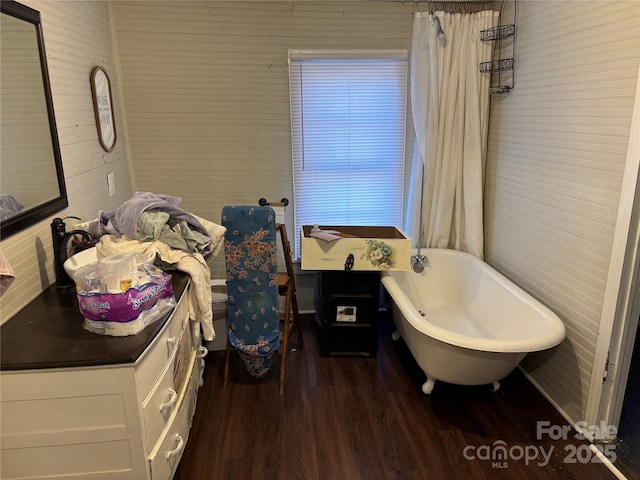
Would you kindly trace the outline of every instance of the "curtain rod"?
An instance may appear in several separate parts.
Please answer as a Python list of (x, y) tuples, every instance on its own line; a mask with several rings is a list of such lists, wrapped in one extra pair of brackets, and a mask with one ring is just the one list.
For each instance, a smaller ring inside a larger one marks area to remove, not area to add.
[(427, 3), (450, 4), (462, 4), (460, 3), (477, 4), (481, 3), (484, 4), (493, 4), (496, 0), (400, 0), (400, 3), (405, 3), (409, 2), (414, 3)]
[(446, 13), (463, 13), (461, 14), (479, 12), (485, 10), (496, 10), (496, 2), (493, 0), (413, 0), (414, 4), (422, 3), (426, 3), (428, 7), (429, 12), (443, 11)]

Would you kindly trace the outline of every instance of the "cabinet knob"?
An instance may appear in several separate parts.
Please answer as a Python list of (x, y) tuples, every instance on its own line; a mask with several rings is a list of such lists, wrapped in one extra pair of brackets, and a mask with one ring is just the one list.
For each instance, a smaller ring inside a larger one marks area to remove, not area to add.
[(161, 404), (160, 407), (161, 412), (164, 413), (166, 409), (167, 409), (173, 406), (176, 402), (178, 397), (177, 392), (173, 389), (169, 389), (169, 400), (166, 402)]
[(176, 448), (167, 452), (167, 460), (168, 460), (172, 457), (179, 454), (181, 452), (185, 445), (184, 440), (180, 434), (176, 434), (175, 439), (177, 440), (177, 444)]

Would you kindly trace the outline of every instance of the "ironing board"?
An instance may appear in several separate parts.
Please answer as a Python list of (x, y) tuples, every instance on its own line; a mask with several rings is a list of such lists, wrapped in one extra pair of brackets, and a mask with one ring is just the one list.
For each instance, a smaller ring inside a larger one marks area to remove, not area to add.
[(273, 354), (280, 348), (279, 335), (278, 289), (277, 280), (277, 255), (275, 213), (271, 207), (245, 206), (225, 206), (222, 211), (222, 225), (227, 228), (224, 244), (228, 301), (229, 342), (239, 353), (249, 373), (255, 377), (263, 377), (271, 366)]

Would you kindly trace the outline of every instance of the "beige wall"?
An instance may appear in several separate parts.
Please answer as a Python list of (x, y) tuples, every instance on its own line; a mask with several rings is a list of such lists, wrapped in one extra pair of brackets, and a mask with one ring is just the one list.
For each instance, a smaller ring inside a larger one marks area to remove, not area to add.
[[(112, 210), (132, 195), (132, 189), (119, 91), (119, 78), (115, 53), (112, 47), (109, 7), (105, 2), (54, 1), (24, 0), (24, 4), (40, 11), (47, 54), (47, 58), (69, 203), (69, 207), (55, 216), (74, 215), (86, 220), (97, 216), (98, 210)], [(0, 323), (3, 323), (55, 281), (53, 273), (52, 241), (48, 219), (1, 242), (0, 246), (16, 273), (16, 279), (0, 300)], [(98, 142), (89, 79), (90, 70), (96, 65), (102, 65), (110, 75), (114, 95), (116, 126), (119, 136), (116, 147), (110, 154), (102, 150)], [(116, 195), (109, 198), (106, 177), (108, 172), (115, 172)], [(74, 224), (68, 222), (68, 230)]]
[(516, 68), (515, 89), (507, 98), (492, 101), (485, 197), (485, 233), (487, 261), (551, 307), (564, 320), (568, 338), (556, 349), (527, 357), (522, 365), (531, 377), (573, 421), (585, 420), (590, 382), (602, 380), (592, 376), (597, 337), (603, 311), (603, 303), (627, 150), (640, 58), (640, 3), (635, 1), (520, 2), (515, 59)]
[[(121, 60), (123, 96), (127, 111), (128, 129), (137, 189), (164, 192), (183, 197), (183, 208), (219, 223), (222, 206), (229, 204), (256, 204), (261, 197), (278, 202), (283, 196), (293, 201), (288, 76), (288, 49), (410, 49), (413, 19), (411, 3), (371, 2), (206, 1), (160, 2), (117, 2), (113, 4), (115, 33)], [(285, 221), (293, 239), (293, 205), (287, 208)], [(223, 275), (223, 258), (212, 264), (214, 277)], [(411, 133), (406, 145), (413, 145)], [(408, 130), (412, 130), (408, 115)]]

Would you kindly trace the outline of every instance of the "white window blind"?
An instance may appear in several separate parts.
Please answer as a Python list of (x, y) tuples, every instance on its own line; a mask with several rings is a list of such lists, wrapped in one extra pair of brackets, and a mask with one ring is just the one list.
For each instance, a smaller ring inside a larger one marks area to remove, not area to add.
[(295, 226), (295, 258), (300, 257), (300, 226), (305, 225), (347, 225), (402, 226), (403, 207), (407, 74), (407, 51), (360, 52), (290, 52), (290, 86)]

